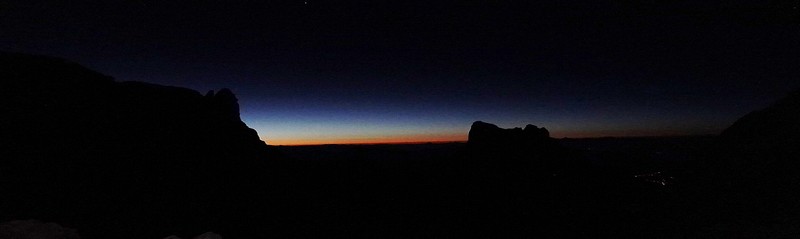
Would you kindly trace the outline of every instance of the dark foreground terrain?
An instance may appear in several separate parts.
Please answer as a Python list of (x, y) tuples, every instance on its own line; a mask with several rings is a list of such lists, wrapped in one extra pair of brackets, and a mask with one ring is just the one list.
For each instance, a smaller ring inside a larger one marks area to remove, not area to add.
[[(561, 139), (556, 143), (592, 147), (592, 150), (569, 149), (550, 163), (551, 154), (517, 158), (511, 153), (492, 152), (487, 154), (475, 151), (469, 143), (402, 145), (334, 145), (278, 147), (287, 157), (305, 165), (299, 166), (297, 175), (305, 175), (294, 182), (303, 189), (300, 198), (308, 201), (301, 206), (307, 214), (292, 214), (313, 222), (323, 222), (321, 227), (340, 236), (355, 235), (373, 237), (397, 237), (401, 238), (474, 236), (479, 237), (525, 237), (530, 236), (579, 237), (611, 236), (632, 237), (668, 237), (683, 235), (683, 227), (700, 226), (690, 220), (695, 215), (682, 215), (673, 208), (688, 206), (674, 198), (676, 183), (681, 179), (685, 157), (693, 157), (698, 151), (692, 146), (708, 144), (712, 137), (676, 137), (662, 138)], [(663, 158), (664, 153), (676, 158)]]
[(473, 122), (467, 143), (404, 145), (334, 145), (291, 147), (266, 146), (239, 118), (237, 98), (228, 89), (203, 94), (187, 89), (132, 82), (121, 82), (61, 59), (0, 52), (0, 108), (5, 113), (0, 125), (0, 223), (0, 238), (26, 234), (13, 229), (33, 219), (75, 229), (52, 238), (163, 238), (174, 234), (185, 238), (211, 231), (228, 238), (539, 238), (800, 238), (800, 152), (800, 91), (792, 94), (768, 108), (748, 114), (718, 136), (648, 138), (552, 139), (546, 129), (533, 126), (505, 130), (481, 121)]

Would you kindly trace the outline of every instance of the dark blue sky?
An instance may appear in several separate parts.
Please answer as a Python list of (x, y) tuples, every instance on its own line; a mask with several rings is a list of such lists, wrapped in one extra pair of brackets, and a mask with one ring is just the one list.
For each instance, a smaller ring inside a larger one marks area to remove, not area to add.
[(555, 137), (613, 136), (717, 133), (743, 114), (766, 105), (800, 86), (800, 36), (797, 0), (779, 1), (673, 1), (667, 4), (656, 1), (548, 1), (542, 4), (531, 1), (244, 1), (139, 1), (0, 1), (0, 50), (27, 52), (68, 58), (121, 80), (134, 80), (187, 87), (203, 92), (212, 89), (231, 88), (240, 99), (243, 120), (258, 131), (267, 142), (275, 144), (453, 140), (465, 140), (471, 122), (481, 120), (507, 127), (535, 124), (550, 129)]

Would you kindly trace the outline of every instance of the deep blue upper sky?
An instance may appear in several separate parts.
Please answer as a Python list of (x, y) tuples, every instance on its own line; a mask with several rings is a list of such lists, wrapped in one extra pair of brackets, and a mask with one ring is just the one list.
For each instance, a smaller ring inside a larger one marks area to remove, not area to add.
[(242, 118), (270, 144), (456, 140), (465, 140), (471, 122), (481, 120), (507, 127), (523, 126), (529, 123), (548, 128), (555, 137), (697, 134), (717, 133), (745, 113), (765, 106), (800, 85), (800, 33), (797, 0), (756, 3), (749, 1), (673, 1), (667, 4), (656, 1), (609, 2), (551, 1), (540, 3), (528, 1), (334, 1), (71, 1), (25, 1), (0, 3), (0, 49), (65, 57), (121, 80), (134, 80), (187, 87), (203, 92), (213, 89), (231, 88), (240, 99)]

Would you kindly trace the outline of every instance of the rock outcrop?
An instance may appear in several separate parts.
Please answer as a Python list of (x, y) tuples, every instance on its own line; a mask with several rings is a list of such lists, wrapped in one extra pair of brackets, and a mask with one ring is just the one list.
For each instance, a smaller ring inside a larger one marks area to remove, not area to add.
[(784, 183), (794, 185), (800, 184), (800, 140), (800, 89), (779, 100), (772, 105), (764, 109), (752, 112), (740, 118), (732, 125), (721, 133), (720, 138), (712, 157), (713, 161), (709, 169), (729, 184), (752, 184), (751, 187), (764, 189)]
[(524, 128), (503, 129), (493, 124), (487, 123), (481, 121), (477, 121), (472, 124), (468, 137), (468, 142), (471, 146), (484, 147), (522, 147), (531, 146), (535, 147), (552, 140), (549, 136), (549, 131), (542, 127), (542, 128), (529, 124)]
[[(227, 88), (205, 95), (189, 89), (138, 82), (117, 82), (112, 78), (61, 59), (21, 54), (0, 52), (0, 109), (4, 116), (0, 124), (0, 190), (4, 196), (0, 200), (0, 221), (27, 218), (47, 219), (79, 228), (84, 237), (153, 238), (166, 234), (163, 230), (179, 228), (175, 233), (196, 234), (226, 221), (225, 217), (251, 210), (266, 202), (269, 163), (275, 158), (273, 150), (260, 140), (256, 132), (240, 120), (237, 97)], [(126, 228), (139, 228), (143, 230), (125, 234)]]
[(547, 129), (528, 124), (525, 128), (519, 128), (503, 129), (493, 124), (480, 121), (476, 121), (472, 125), (468, 135), (467, 154), (464, 158), (479, 165), (478, 167), (497, 167), (499, 171), (521, 170), (557, 171), (567, 167), (568, 160), (563, 159), (567, 152), (556, 140), (550, 137)]
[(796, 158), (800, 153), (800, 90), (797, 90), (767, 108), (750, 113), (737, 120), (734, 124), (722, 132), (720, 136), (722, 141), (733, 150), (756, 157), (771, 157)]
[[(800, 197), (800, 142), (800, 91), (795, 91), (767, 108), (755, 111), (742, 117), (721, 133), (715, 145), (704, 154), (693, 174), (685, 180), (684, 191), (687, 195), (680, 196), (687, 199), (704, 213), (699, 218), (707, 218), (717, 225), (738, 225), (730, 228), (714, 228), (719, 235), (745, 235), (745, 237), (763, 237), (764, 233), (756, 235), (753, 231), (766, 231), (774, 235), (796, 235), (797, 224), (795, 215), (800, 214), (800, 208), (796, 205)], [(752, 228), (769, 228), (755, 230)]]
[(0, 224), (0, 238), (13, 239), (79, 239), (80, 237), (75, 229), (66, 228), (54, 223), (45, 223), (34, 220), (14, 220), (16, 221), (11, 221)]

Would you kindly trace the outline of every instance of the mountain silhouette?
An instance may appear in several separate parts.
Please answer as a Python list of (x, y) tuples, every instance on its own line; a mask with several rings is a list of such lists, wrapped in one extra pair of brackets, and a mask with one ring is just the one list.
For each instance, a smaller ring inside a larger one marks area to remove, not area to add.
[(749, 238), (764, 237), (763, 232), (796, 236), (798, 225), (795, 215), (800, 215), (800, 208), (796, 203), (800, 196), (800, 99), (800, 89), (779, 100), (766, 108), (746, 114), (721, 133), (714, 144), (705, 153), (701, 154), (698, 164), (684, 180), (681, 191), (674, 197), (684, 202), (681, 208), (701, 212), (696, 218), (705, 218), (695, 223), (700, 225), (707, 224), (708, 233), (719, 235), (735, 235)]
[(800, 90), (797, 90), (766, 108), (752, 112), (742, 117), (720, 134), (718, 146), (715, 153), (718, 162), (717, 169), (719, 173), (732, 178), (746, 179), (749, 183), (760, 182), (764, 180), (776, 180), (780, 178), (800, 183), (800, 141)]
[(529, 124), (522, 128), (503, 129), (493, 124), (480, 121), (475, 121), (472, 125), (468, 134), (467, 151), (463, 157), (467, 162), (486, 163), (500, 167), (508, 167), (512, 170), (528, 170), (532, 168), (538, 170), (552, 170), (556, 167), (564, 167), (569, 160), (563, 160), (566, 150), (554, 139), (550, 137), (547, 129)]
[(747, 154), (748, 156), (769, 157), (798, 158), (800, 151), (800, 90), (796, 90), (767, 108), (749, 113), (736, 121), (733, 125), (723, 131), (720, 136), (724, 143), (739, 152)]
[(533, 125), (529, 124), (524, 128), (503, 129), (493, 124), (487, 123), (480, 121), (476, 121), (472, 125), (468, 135), (468, 142), (471, 146), (478, 147), (524, 147), (528, 146), (537, 147), (543, 144), (552, 144), (552, 138), (549, 137), (549, 131), (544, 128), (539, 128)]
[(120, 238), (158, 238), (172, 234), (190, 235), (208, 231), (227, 215), (242, 211), (253, 204), (233, 202), (242, 197), (253, 198), (265, 193), (264, 186), (257, 183), (265, 181), (269, 161), (277, 157), (273, 149), (260, 140), (256, 132), (240, 120), (237, 98), (229, 89), (223, 89), (203, 95), (190, 89), (137, 82), (117, 82), (112, 78), (62, 59), (14, 53), (0, 52), (0, 108), (4, 113), (0, 131), (0, 151), (3, 155), (0, 170), (0, 189), (4, 196), (0, 209), (0, 221), (31, 218), (68, 223), (89, 238), (113, 235)]

